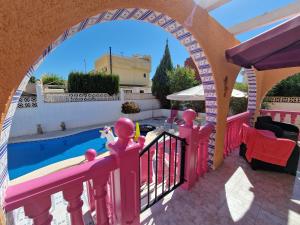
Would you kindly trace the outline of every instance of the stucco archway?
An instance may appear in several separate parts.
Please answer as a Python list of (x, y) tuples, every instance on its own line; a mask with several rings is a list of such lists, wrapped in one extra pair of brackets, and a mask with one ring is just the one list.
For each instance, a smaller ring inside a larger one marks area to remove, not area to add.
[[(175, 20), (166, 15), (152, 10), (136, 8), (126, 8), (122, 9), (112, 10), (100, 13), (94, 16), (90, 17), (68, 29), (46, 48), (43, 53), (33, 65), (29, 69), (13, 97), (7, 114), (2, 127), (2, 133), (1, 137), (8, 140), (9, 133), (13, 118), (20, 96), (24, 90), (27, 83), (34, 72), (44, 60), (52, 51), (66, 40), (70, 38), (77, 33), (94, 25), (100, 23), (118, 20), (138, 20), (151, 23), (159, 26), (171, 34), (184, 45), (197, 66), (203, 83), (206, 101), (206, 109), (207, 107), (206, 122), (216, 124), (217, 107), (216, 98), (216, 91), (211, 67), (207, 59), (203, 50), (200, 45), (189, 31), (182, 25)], [(211, 166), (213, 162), (214, 138), (215, 134), (211, 136), (209, 150), (209, 163)], [(6, 167), (5, 163), (1, 164)], [(6, 148), (6, 146), (2, 146), (2, 148)], [(3, 160), (7, 160), (5, 156)], [(5, 145), (7, 141), (4, 141)]]
[[(9, 27), (8, 31), (1, 30), (5, 41), (2, 45), (1, 64), (0, 73), (4, 74), (0, 84), (3, 91), (0, 97), (0, 106), (2, 129), (0, 147), (1, 158), (0, 163), (2, 168), (0, 177), (1, 193), (5, 190), (5, 184), (7, 183), (6, 148), (10, 127), (15, 109), (19, 98), (32, 73), (47, 55), (60, 43), (77, 32), (103, 20), (110, 14), (108, 20), (114, 20), (123, 18), (128, 19), (132, 18), (145, 21), (152, 15), (156, 15), (152, 23), (160, 25), (169, 32), (173, 32), (177, 38), (186, 46), (198, 66), (205, 86), (207, 121), (216, 123), (217, 135), (213, 134), (209, 144), (212, 151), (216, 137), (218, 153), (214, 155), (214, 162), (216, 167), (222, 162), (225, 121), (228, 112), (229, 94), (238, 73), (239, 67), (227, 63), (224, 56), (224, 50), (238, 43), (235, 38), (213, 19), (209, 16), (207, 12), (199, 7), (191, 0), (180, 1), (176, 0), (165, 0), (149, 1), (131, 0), (125, 1), (121, 0), (107, 1), (92, 0), (86, 1), (76, 1), (68, 0), (63, 2), (56, 0), (49, 2), (33, 1), (24, 3), (3, 3), (3, 9), (7, 14), (4, 21), (4, 27)], [(168, 30), (174, 25), (173, 30)], [(10, 78), (8, 74), (14, 74)], [(102, 12), (94, 16), (98, 12)]]
[[(259, 115), (259, 111), (261, 107), (262, 102), (267, 93), (277, 84), (281, 81), (295, 74), (300, 72), (300, 67), (292, 67), (294, 68), (289, 68), (270, 70), (262, 71), (258, 71), (254, 69), (247, 70), (247, 74), (248, 72), (250, 77), (251, 82), (251, 86), (249, 83), (249, 89), (250, 91), (250, 87), (253, 94), (252, 98), (253, 97), (251, 101), (251, 105), (254, 108), (250, 109), (248, 108), (250, 111), (255, 109), (255, 115), (253, 119)], [(254, 90), (255, 92), (256, 99), (254, 102)], [(254, 105), (255, 105), (257, 106), (255, 108)], [(249, 100), (250, 102), (250, 97)]]

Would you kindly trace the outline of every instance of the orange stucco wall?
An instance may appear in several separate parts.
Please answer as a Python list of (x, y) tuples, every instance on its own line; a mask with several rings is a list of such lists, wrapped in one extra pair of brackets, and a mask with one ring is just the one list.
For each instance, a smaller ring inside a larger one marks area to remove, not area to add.
[[(0, 31), (1, 42), (0, 45), (0, 73), (1, 79), (0, 86), (1, 90), (0, 97), (0, 102), (1, 124), (8, 108), (9, 98), (16, 89), (28, 69), (41, 54), (46, 47), (68, 28), (80, 22), (86, 18), (97, 14), (105, 10), (121, 8), (146, 8), (161, 12), (169, 16), (183, 24), (190, 15), (195, 4), (192, 0), (158, 0), (154, 1), (128, 0), (61, 0), (44, 1), (40, 0), (29, 0), (25, 1), (18, 0), (2, 2), (1, 9), (4, 15), (1, 21), (2, 25)], [(195, 12), (193, 19), (193, 25), (187, 28), (198, 41), (204, 50), (213, 70), (217, 92), (218, 104), (218, 117), (216, 143), (216, 152), (214, 158), (214, 163), (215, 167), (219, 166), (223, 159), (223, 148), (225, 121), (227, 116), (230, 93), (240, 68), (226, 62), (224, 55), (224, 50), (239, 43), (236, 39), (212, 18), (209, 15), (206, 11), (198, 7)], [(225, 77), (227, 77), (226, 88), (225, 85)]]
[(268, 91), (270, 91), (272, 87), (279, 83), (280, 81), (285, 79), (288, 77), (300, 72), (300, 67), (292, 67), (294, 68), (277, 69), (273, 70), (261, 71), (256, 71), (257, 87), (257, 98), (256, 109), (257, 107), (256, 115), (258, 115), (258, 111), (264, 98)]

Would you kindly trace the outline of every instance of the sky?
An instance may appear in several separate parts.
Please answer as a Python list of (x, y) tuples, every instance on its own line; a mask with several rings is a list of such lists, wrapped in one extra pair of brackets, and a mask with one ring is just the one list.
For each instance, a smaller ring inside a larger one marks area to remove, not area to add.
[[(185, 60), (189, 55), (183, 46), (170, 34), (166, 32), (161, 28), (151, 24), (139, 21), (115, 21), (95, 25), (75, 35), (61, 44), (49, 55), (35, 72), (37, 79), (46, 73), (54, 73), (66, 79), (71, 71), (88, 71), (94, 69), (94, 61), (102, 55), (108, 52), (109, 47), (112, 46), (112, 53), (126, 56), (130, 56), (134, 54), (151, 55), (152, 59), (152, 66), (151, 77), (153, 76), (163, 54), (166, 41), (168, 38), (172, 60), (174, 65), (183, 65)], [(217, 21), (227, 28), (254, 17), (281, 7), (293, 2), (295, 0), (233, 0), (219, 8), (210, 12), (210, 15), (214, 17)], [(244, 41), (257, 35), (280, 23), (270, 25), (236, 36), (240, 41)], [(241, 82), (242, 78), (239, 75), (237, 81)]]

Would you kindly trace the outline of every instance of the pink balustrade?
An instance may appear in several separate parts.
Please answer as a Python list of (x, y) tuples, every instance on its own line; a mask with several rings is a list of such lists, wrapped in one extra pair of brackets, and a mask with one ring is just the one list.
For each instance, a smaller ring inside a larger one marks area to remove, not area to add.
[(226, 131), (224, 143), (224, 157), (227, 157), (231, 152), (239, 147), (241, 143), (241, 136), (240, 134), (243, 122), (244, 123), (249, 124), (250, 122), (251, 113), (248, 110), (247, 112), (241, 113), (227, 118)]
[[(192, 110), (186, 110), (183, 114), (183, 118), (186, 124), (179, 126), (179, 137), (185, 139), (187, 143), (185, 153), (185, 179), (187, 182), (183, 185), (187, 189), (191, 188), (195, 183), (199, 177), (204, 175), (208, 170), (208, 147), (209, 137), (215, 127), (211, 124), (207, 124), (201, 127), (197, 127), (192, 124), (197, 114)], [(158, 156), (157, 158), (158, 168), (157, 170), (158, 184), (163, 183), (163, 171), (166, 164), (164, 161), (165, 159), (170, 167), (167, 178), (167, 182), (166, 185), (172, 184), (178, 182), (180, 171), (176, 171), (176, 179), (175, 176), (175, 166), (177, 170), (181, 168), (180, 164), (181, 160), (179, 152), (175, 155), (176, 144), (179, 145), (179, 140), (177, 144), (176, 139), (170, 138), (164, 141), (162, 136), (161, 141), (157, 145), (157, 152)], [(150, 184), (155, 182), (153, 178), (153, 165), (152, 161), (155, 160), (156, 145), (155, 145), (150, 148), (150, 150), (141, 156), (141, 185), (147, 184), (149, 180)], [(163, 151), (165, 148), (173, 150), (170, 152)], [(148, 178), (148, 170), (150, 171)]]
[(290, 123), (294, 125), (296, 124), (297, 117), (300, 116), (300, 112), (294, 111), (276, 110), (271, 110), (261, 109), (260, 112), (261, 115), (263, 116), (270, 115), (274, 121), (279, 113), (280, 122), (284, 122), (289, 115), (290, 119)]
[(184, 189), (189, 189), (193, 187), (199, 178), (199, 177), (204, 175), (208, 169), (208, 149), (209, 137), (215, 127), (211, 124), (207, 124), (202, 127), (193, 126), (193, 122), (196, 117), (196, 112), (190, 109), (184, 112), (182, 117), (185, 122), (185, 124), (179, 127), (179, 133), (181, 138), (185, 138), (187, 143), (185, 158), (185, 179), (186, 181), (183, 186)]
[(197, 172), (198, 178), (208, 172), (208, 148), (209, 138), (214, 128), (215, 127), (211, 124), (207, 124), (204, 126), (200, 127), (198, 136), (198, 146), (197, 165)]
[[(209, 137), (215, 127), (211, 124), (207, 124), (201, 127), (197, 127), (192, 124), (197, 114), (192, 110), (186, 110), (183, 114), (183, 118), (186, 124), (179, 126), (179, 137), (185, 139), (187, 143), (185, 153), (185, 180), (188, 180), (183, 186), (187, 189), (191, 188), (199, 178), (199, 177), (204, 175), (208, 170), (208, 147)], [(169, 183), (174, 184), (178, 181), (180, 172), (181, 165), (180, 164), (181, 160), (179, 152), (175, 153), (175, 149), (179, 146), (180, 142), (176, 143), (176, 139), (170, 138), (165, 140), (163, 136), (157, 145), (153, 145), (146, 153), (141, 156), (141, 186), (150, 183), (150, 184), (155, 182), (153, 178), (153, 160), (155, 161), (156, 146), (158, 155), (157, 160), (158, 167), (157, 170), (158, 184), (163, 183), (163, 171), (166, 167), (166, 162), (163, 161), (166, 160), (170, 168), (167, 168), (169, 170), (166, 181), (167, 188)], [(172, 149), (171, 153), (164, 151), (164, 149)], [(150, 172), (148, 178), (148, 167)], [(168, 179), (170, 173), (170, 182)], [(178, 175), (175, 179), (175, 174)], [(176, 167), (176, 173), (174, 172)]]
[[(82, 207), (83, 203), (81, 196), (83, 192), (83, 184), (87, 182), (90, 210), (96, 212), (96, 225), (121, 224), (139, 225), (140, 206), (139, 199), (139, 152), (143, 147), (145, 141), (144, 137), (140, 137), (138, 143), (133, 142), (132, 138), (134, 130), (134, 125), (130, 119), (122, 118), (115, 123), (115, 131), (118, 137), (116, 142), (110, 143), (111, 155), (95, 160), (96, 152), (92, 150), (87, 150), (86, 157), (88, 162), (78, 165), (38, 178), (16, 185), (7, 188), (4, 209), (8, 212), (20, 207), (24, 207), (25, 215), (32, 219), (34, 225), (50, 225), (52, 220), (52, 216), (49, 212), (51, 205), (51, 195), (62, 191), (64, 199), (68, 202), (67, 212), (70, 213), (71, 225), (83, 225)], [(109, 210), (113, 219), (109, 220)]]
[[(157, 173), (158, 179), (158, 184), (161, 184), (163, 181), (163, 171), (164, 164), (164, 160), (167, 161), (167, 162), (170, 167), (170, 183), (174, 183), (175, 157), (175, 150), (176, 140), (171, 138), (170, 139), (158, 143), (157, 148), (157, 152), (158, 156), (157, 157), (158, 169)], [(141, 158), (141, 185), (142, 185), (148, 182), (148, 168), (150, 169), (149, 176), (149, 182), (152, 183), (154, 182), (154, 178), (153, 174), (154, 172), (153, 163), (152, 163), (156, 156), (155, 154), (156, 152), (156, 147), (155, 145), (151, 147), (149, 151), (144, 154)], [(176, 162), (178, 166), (176, 167), (180, 169), (179, 161), (180, 163), (180, 158), (179, 153), (177, 153)], [(163, 152), (166, 147), (169, 149), (173, 149), (174, 150), (169, 153)], [(150, 161), (148, 161), (148, 154), (150, 154)], [(167, 185), (169, 185), (168, 182)]]
[(94, 185), (94, 189), (95, 207), (97, 211), (97, 220), (102, 222), (97, 224), (108, 224), (108, 215), (106, 211), (106, 187), (111, 171), (117, 169), (117, 160), (115, 156), (111, 155), (110, 156), (59, 171), (55, 173), (28, 181), (20, 184), (8, 187), (5, 200), (5, 209), (7, 212), (20, 207), (24, 207), (25, 215), (32, 219), (35, 225), (40, 225), (51, 224), (52, 216), (48, 213), (51, 206), (51, 195), (56, 193), (62, 191), (64, 198), (68, 203), (67, 209), (70, 214), (72, 224), (80, 225), (83, 224), (82, 209), (83, 203), (81, 199), (81, 195), (83, 191), (83, 182), (92, 181)]
[[(184, 169), (184, 181), (183, 188), (188, 189), (194, 186), (200, 176), (202, 176), (207, 172), (208, 150), (209, 137), (215, 126), (208, 124), (202, 127), (197, 127), (192, 124), (197, 114), (192, 110), (187, 110), (182, 114), (185, 124), (179, 127), (179, 136), (181, 139), (174, 140), (171, 138), (164, 143), (159, 143), (154, 147), (145, 155), (146, 160), (144, 163), (142, 158), (140, 163), (140, 153), (144, 146), (145, 138), (141, 136), (137, 143), (132, 140), (134, 129), (134, 125), (131, 120), (124, 118), (120, 118), (115, 125), (115, 132), (118, 137), (117, 141), (109, 144), (111, 155), (96, 159), (96, 152), (90, 148), (86, 153), (87, 162), (38, 178), (16, 185), (8, 187), (4, 205), (6, 212), (11, 211), (20, 207), (24, 207), (25, 215), (32, 219), (34, 225), (50, 225), (52, 220), (52, 216), (49, 212), (51, 205), (51, 195), (62, 191), (64, 199), (68, 202), (67, 211), (70, 215), (72, 225), (83, 225), (82, 207), (83, 203), (81, 196), (83, 192), (83, 185), (86, 184), (90, 211), (95, 212), (97, 225), (118, 224), (125, 225), (140, 225), (139, 218), (141, 208), (140, 197), (140, 190), (141, 184), (149, 181), (153, 182), (152, 171), (152, 165), (147, 165), (148, 153), (153, 158), (157, 147), (157, 170), (158, 174), (156, 183), (163, 183), (163, 160), (166, 159), (170, 166), (169, 174), (174, 174), (169, 177), (169, 183), (178, 183), (179, 178), (177, 174), (183, 175)], [(237, 116), (228, 120), (230, 134), (234, 135), (240, 124), (249, 119), (249, 114), (247, 113)], [(165, 144), (169, 145), (173, 149), (177, 149), (177, 141), (185, 139), (186, 146), (182, 160), (177, 150), (172, 152), (165, 157), (163, 149)], [(150, 166), (151, 170), (150, 177), (145, 174)], [(181, 167), (180, 163), (184, 163), (183, 170), (175, 171)]]

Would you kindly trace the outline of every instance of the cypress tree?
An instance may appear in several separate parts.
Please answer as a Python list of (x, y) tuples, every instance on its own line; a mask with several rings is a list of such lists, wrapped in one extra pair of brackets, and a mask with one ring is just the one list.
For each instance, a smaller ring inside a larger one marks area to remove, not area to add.
[(159, 100), (163, 108), (169, 108), (170, 106), (170, 101), (166, 99), (166, 96), (170, 94), (169, 78), (167, 72), (173, 70), (173, 67), (170, 53), (168, 44), (167, 40), (163, 57), (160, 62), (159, 66), (157, 68), (154, 76), (152, 80), (152, 91), (153, 95), (157, 97)]

